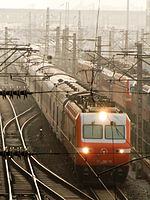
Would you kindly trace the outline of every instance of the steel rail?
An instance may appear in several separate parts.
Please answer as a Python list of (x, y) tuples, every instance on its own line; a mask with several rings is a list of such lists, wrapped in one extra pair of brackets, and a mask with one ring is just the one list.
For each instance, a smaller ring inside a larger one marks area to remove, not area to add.
[(77, 188), (73, 185), (68, 182), (60, 177), (50, 170), (41, 164), (35, 157), (31, 156), (32, 159), (43, 169), (58, 179), (66, 185), (72, 189), (75, 190), (82, 195), (91, 200), (92, 200), (94, 199), (79, 189)]
[[(7, 122), (3, 128), (4, 136), (5, 134), (5, 130), (8, 125), (13, 121), (15, 120), (15, 117), (13, 118)], [(19, 117), (21, 116), (32, 109), (34, 107), (31, 107), (25, 111), (22, 113), (21, 113), (18, 115), (16, 116)]]
[(128, 200), (128, 199), (123, 192), (119, 187), (117, 187), (116, 194), (117, 197), (121, 200)]
[[(44, 187), (52, 193), (55, 197), (60, 197), (58, 198), (64, 200), (64, 198), (60, 195), (50, 188), (37, 178), (35, 177), (38, 182)], [(27, 175), (31, 178), (32, 178), (32, 174), (31, 174), (22, 167), (12, 158), (11, 159), (12, 163), (25, 173)]]
[[(79, 192), (79, 193), (83, 195), (87, 198), (91, 200), (93, 200), (93, 198), (92, 198), (88, 195), (77, 188), (71, 184), (55, 174), (55, 173), (50, 170), (40, 163), (37, 159), (32, 156), (30, 157), (43, 169), (47, 172), (54, 176), (58, 179), (62, 181), (65, 185), (69, 186), (70, 188), (75, 190)], [(23, 130), (26, 124), (35, 117), (36, 117), (37, 114), (35, 114), (35, 115), (31, 117), (25, 122), (24, 123), (21, 127), (22, 133), (23, 131)], [(37, 180), (38, 182), (47, 189), (49, 190), (50, 188), (48, 186), (38, 179)], [(59, 195), (60, 194), (56, 194), (60, 196), (58, 197), (61, 197), (61, 199), (65, 199)], [(54, 192), (53, 189), (52, 191)]]
[[(50, 170), (40, 163), (35, 157), (31, 156), (32, 159), (43, 169), (47, 172), (54, 176), (58, 179), (62, 181), (65, 185), (69, 186), (71, 189), (75, 190), (86, 197), (91, 200), (93, 200), (93, 198), (92, 198), (88, 195), (77, 188), (71, 184), (55, 174), (55, 173)], [(37, 114), (35, 114), (35, 115), (31, 117), (22, 125), (21, 130), (23, 133), (23, 129), (27, 123), (35, 117), (36, 117)], [(47, 185), (46, 185), (41, 181), (38, 179), (37, 180), (38, 182), (47, 189), (49, 190), (49, 186), (48, 188)]]
[[(9, 195), (9, 200), (13, 200), (12, 189), (12, 187), (10, 179), (9, 166), (7, 158), (5, 157), (4, 163), (5, 161), (5, 166), (7, 178), (8, 187)], [(6, 149), (5, 141), (4, 138), (4, 134), (2, 126), (3, 122), (2, 124), (2, 117), (0, 114), (0, 122), (1, 132), (2, 146), (4, 152)]]
[[(22, 131), (20, 127), (20, 126), (16, 112), (15, 108), (14, 108), (13, 104), (8, 96), (6, 96), (12, 108), (16, 121), (18, 129), (20, 134), (21, 140), (24, 150), (27, 150), (27, 148), (24, 140)], [(31, 171), (32, 177), (35, 187), (38, 197), (38, 200), (42, 200), (39, 187), (38, 186), (36, 179), (36, 176), (35, 176), (33, 168), (30, 160), (29, 156), (27, 156), (27, 159), (30, 170)]]

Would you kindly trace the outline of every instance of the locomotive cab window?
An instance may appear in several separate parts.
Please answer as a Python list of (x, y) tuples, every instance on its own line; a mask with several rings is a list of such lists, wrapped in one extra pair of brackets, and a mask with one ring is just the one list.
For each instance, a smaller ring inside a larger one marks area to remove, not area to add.
[(102, 139), (103, 132), (103, 128), (102, 125), (94, 125), (96, 124), (92, 125), (91, 124), (87, 125), (84, 125), (83, 128), (83, 138), (86, 139)]
[(125, 127), (123, 125), (119, 125), (113, 126), (108, 125), (106, 126), (105, 127), (105, 138), (108, 139), (125, 139)]

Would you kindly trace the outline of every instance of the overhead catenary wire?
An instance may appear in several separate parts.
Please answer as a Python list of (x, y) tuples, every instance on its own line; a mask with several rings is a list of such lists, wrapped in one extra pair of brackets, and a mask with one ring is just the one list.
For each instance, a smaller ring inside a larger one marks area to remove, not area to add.
[[(69, 90), (63, 91), (59, 90), (61, 91), (55, 90), (40, 91), (36, 91), (20, 90), (4, 90), (3, 88), (3, 91), (0, 91), (0, 96), (4, 94), (5, 93), (6, 95), (10, 95), (11, 94), (15, 96), (16, 94), (17, 96), (19, 92), (21, 96), (22, 95), (30, 95), (38, 93), (42, 94), (40, 93), (64, 93), (68, 94), (74, 92), (74, 90)], [(101, 93), (99, 92), (105, 93), (109, 93), (109, 92), (121, 94), (126, 94), (126, 92), (124, 91), (112, 91), (96, 90), (92, 89), (92, 92), (95, 93), (95, 92), (98, 93), (98, 92)], [(150, 93), (142, 92), (135, 91), (131, 93), (134, 94), (141, 94), (146, 95), (144, 94), (148, 94)], [(90, 93), (90, 90), (89, 91)]]
[[(79, 153), (75, 152), (77, 153), (71, 152), (66, 152), (68, 153), (64, 152), (66, 153), (62, 152), (37, 152), (27, 151), (29, 150), (24, 151), (24, 150), (20, 148), (19, 150), (18, 146), (16, 150), (15, 147), (11, 147), (9, 150), (9, 148), (4, 151), (0, 150), (0, 156), (5, 157), (3, 156), (8, 156), (12, 157), (16, 156), (20, 157), (20, 156), (24, 157), (25, 156), (40, 155), (57, 155), (55, 156), (60, 155), (75, 155)], [(143, 157), (144, 160), (144, 158), (148, 158), (150, 157), (149, 153), (148, 155), (142, 156), (139, 158)], [(116, 152), (112, 152), (114, 153), (108, 153), (108, 155), (112, 155), (112, 154), (116, 155), (114, 154), (118, 155), (118, 153)], [(90, 153), (90, 155), (96, 155), (96, 153)], [(131, 154), (136, 154), (132, 152), (129, 154), (133, 155)], [(127, 163), (123, 164), (125, 163), (122, 164), (124, 165)]]
[[(11, 72), (9, 73), (0, 73), (0, 77), (8, 77), (12, 76), (12, 78), (15, 77), (13, 78), (18, 77), (23, 77), (21, 78), (31, 77), (51, 78), (49, 77), (52, 76), (52, 74), (48, 74), (45, 76), (41, 75), (37, 75), (33, 74), (33, 76), (31, 73), (31, 75), (27, 73), (15, 73)], [(130, 81), (128, 82), (134, 81), (138, 82), (139, 81), (144, 81), (142, 82), (150, 81), (150, 76), (146, 77), (148, 76), (144, 77), (143, 79), (139, 79), (133, 78), (135, 79), (127, 78), (121, 78), (123, 77), (119, 78), (121, 77), (117, 78), (107, 78), (106, 82), (107, 81), (116, 81), (121, 82)], [(90, 69), (88, 70), (81, 70), (78, 72), (91, 71)], [(96, 69), (95, 71), (98, 72), (96, 71), (100, 72)], [(42, 80), (36, 80), (39, 81), (44, 81)], [(125, 76), (125, 75), (126, 74), (122, 75)]]
[[(96, 39), (98, 35), (99, 26), (99, 22), (100, 8), (100, 0), (99, 0), (98, 5), (97, 17), (96, 26)], [(96, 41), (95, 43), (95, 50), (96, 48)]]
[[(109, 61), (109, 59), (105, 57), (102, 56), (102, 55), (98, 55), (109, 63), (106, 64), (112, 63), (115, 68), (116, 68), (123, 73), (124, 73), (122, 70), (113, 63), (111, 62), (113, 61)], [(87, 51), (82, 49), (78, 47), (79, 50), (82, 51), (87, 52), (91, 52), (98, 53), (95, 49), (94, 51), (89, 50), (91, 51), (87, 50)], [(124, 52), (124, 54), (122, 55), (129, 54), (129, 52), (131, 53), (136, 52), (138, 51), (125, 51)], [(94, 58), (93, 55), (91, 55), (88, 53), (89, 56), (93, 59), (94, 59), (94, 62), (96, 62), (95, 56)], [(114, 52), (123, 52), (123, 51), (111, 51)], [(133, 77), (128, 74), (128, 76), (134, 79), (134, 77)], [(67, 49), (65, 50), (71, 51), (73, 51), (69, 49), (65, 47)], [(103, 52), (111, 52), (109, 51), (100, 51)], [(71, 43), (70, 40), (69, 42)], [(67, 59), (69, 60), (68, 57)], [(64, 60), (66, 60), (65, 58)]]

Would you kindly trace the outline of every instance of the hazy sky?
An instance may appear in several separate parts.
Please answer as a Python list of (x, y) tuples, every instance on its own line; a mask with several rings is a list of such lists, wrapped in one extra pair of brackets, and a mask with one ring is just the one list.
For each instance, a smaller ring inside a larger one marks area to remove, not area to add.
[[(99, 0), (0, 0), (0, 8), (30, 8), (41, 9), (45, 9), (48, 7), (51, 9), (65, 9), (66, 5), (66, 2), (69, 2), (69, 8), (72, 9), (95, 9), (99, 6), (98, 5)], [(113, 9), (125, 10), (126, 8), (126, 4), (127, 0), (100, 0), (100, 6), (102, 10)], [(129, 0), (130, 2), (130, 9), (133, 10), (145, 10), (146, 6), (146, 0)]]

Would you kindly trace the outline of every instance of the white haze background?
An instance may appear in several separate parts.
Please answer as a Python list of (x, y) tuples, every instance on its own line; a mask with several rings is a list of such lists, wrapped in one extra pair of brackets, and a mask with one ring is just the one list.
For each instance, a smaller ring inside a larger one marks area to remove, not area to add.
[[(48, 7), (51, 9), (66, 9), (66, 2), (69, 2), (69, 9), (75, 9), (80, 10), (85, 9), (89, 10), (96, 9), (98, 8), (99, 0), (0, 0), (0, 8), (17, 8), (36, 9), (45, 9)], [(100, 8), (103, 10), (126, 10), (127, 4), (127, 0), (100, 0)], [(146, 0), (129, 0), (130, 4), (130, 10), (145, 10), (146, 8)]]

